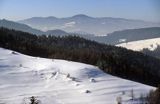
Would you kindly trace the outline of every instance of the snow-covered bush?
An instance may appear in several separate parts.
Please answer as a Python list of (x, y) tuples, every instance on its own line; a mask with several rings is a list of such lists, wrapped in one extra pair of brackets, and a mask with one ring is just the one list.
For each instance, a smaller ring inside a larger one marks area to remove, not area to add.
[(90, 82), (95, 82), (97, 81), (93, 78), (90, 78)]

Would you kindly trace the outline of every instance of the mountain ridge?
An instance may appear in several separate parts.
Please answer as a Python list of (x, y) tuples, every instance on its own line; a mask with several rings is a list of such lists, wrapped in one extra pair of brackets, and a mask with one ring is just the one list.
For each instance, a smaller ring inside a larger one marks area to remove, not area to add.
[(37, 29), (35, 29), (25, 24), (23, 24), (12, 21), (4, 19), (0, 20), (0, 27), (5, 27), (6, 28), (18, 30), (31, 33), (39, 35), (42, 34), (40, 35), (44, 34), (44, 32)]
[(116, 31), (111, 33), (106, 36), (100, 36), (95, 38), (96, 40), (97, 41), (101, 43), (103, 43), (115, 45), (122, 43), (125, 43), (135, 41), (148, 39), (159, 38), (160, 36), (160, 27), (148, 27), (146, 28), (130, 29), (123, 30), (119, 31)]
[(17, 21), (17, 22), (26, 24), (30, 25), (30, 26), (38, 29), (48, 31), (46, 30), (58, 29), (65, 30), (63, 31), (69, 32), (82, 31), (90, 34), (101, 35), (105, 35), (112, 32), (127, 29), (131, 29), (147, 27), (160, 27), (160, 24), (158, 23), (154, 23), (141, 20), (136, 20), (120, 18), (106, 17), (93, 17), (82, 14), (78, 14), (70, 17), (59, 18), (55, 17), (49, 20), (48, 17), (36, 17), (40, 19), (34, 19), (30, 18), (22, 20)]
[[(127, 42), (135, 41), (139, 40), (148, 39), (156, 38), (160, 37), (160, 27), (151, 27), (143, 28), (131, 29), (127, 29), (119, 31), (115, 31), (106, 35), (107, 36), (96, 36), (93, 34), (86, 33), (82, 31), (72, 32), (67, 32), (63, 30), (59, 29), (52, 30), (44, 31), (46, 32), (39, 30), (35, 29), (27, 25), (11, 21), (5, 20), (0, 20), (0, 27), (6, 27), (6, 28), (18, 30), (31, 33), (33, 34), (42, 35), (42, 34), (45, 35), (62, 36), (74, 35), (82, 37), (86, 39), (88, 39), (96, 41), (100, 43), (102, 43), (114, 45)], [(71, 26), (71, 24), (67, 24), (70, 26)]]

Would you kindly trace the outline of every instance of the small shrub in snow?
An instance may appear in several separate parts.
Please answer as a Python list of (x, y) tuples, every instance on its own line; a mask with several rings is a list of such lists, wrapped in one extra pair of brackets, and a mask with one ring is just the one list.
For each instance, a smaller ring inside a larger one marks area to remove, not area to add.
[(132, 101), (135, 97), (133, 88), (131, 91), (131, 96), (130, 94)]
[(12, 54), (17, 55), (17, 53), (13, 51), (12, 50)]
[(31, 97), (30, 98), (30, 103), (28, 104), (41, 104), (39, 102), (41, 101), (39, 101), (33, 96)]
[(78, 86), (81, 85), (77, 83), (74, 85)]
[(89, 90), (85, 90), (85, 93), (91, 93), (91, 91)]
[(74, 77), (72, 77), (71, 80), (74, 81), (77, 79)]
[(95, 84), (96, 80), (94, 78), (90, 78), (90, 82), (94, 82)]
[(52, 75), (55, 76), (56, 74), (56, 72), (52, 72)]
[(70, 78), (70, 74), (69, 73), (65, 76), (68, 78)]
[(68, 78), (72, 80), (73, 81), (77, 80), (76, 79), (75, 77), (71, 77), (69, 73), (66, 75), (66, 78)]

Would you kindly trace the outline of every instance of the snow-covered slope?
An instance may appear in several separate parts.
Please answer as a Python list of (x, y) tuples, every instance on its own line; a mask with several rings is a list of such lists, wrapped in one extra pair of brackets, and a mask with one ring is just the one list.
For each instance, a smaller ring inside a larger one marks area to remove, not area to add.
[(125, 43), (119, 44), (115, 46), (125, 47), (125, 48), (137, 51), (140, 51), (144, 49), (145, 48), (147, 48), (152, 51), (156, 49), (159, 44), (160, 46), (160, 38), (152, 38), (154, 39), (149, 39), (136, 41)]
[(118, 97), (122, 97), (122, 100), (128, 102), (129, 99), (131, 99), (131, 93), (134, 92), (135, 97), (137, 97), (148, 92), (154, 88), (149, 86), (134, 82), (123, 79), (109, 75), (104, 73), (96, 67), (90, 65), (69, 61), (54, 59), (48, 59), (28, 56), (15, 52), (1, 48), (0, 49), (0, 104), (27, 104), (24, 102), (29, 102), (29, 97), (33, 96), (37, 97), (37, 99), (41, 101), (41, 104), (115, 104)]

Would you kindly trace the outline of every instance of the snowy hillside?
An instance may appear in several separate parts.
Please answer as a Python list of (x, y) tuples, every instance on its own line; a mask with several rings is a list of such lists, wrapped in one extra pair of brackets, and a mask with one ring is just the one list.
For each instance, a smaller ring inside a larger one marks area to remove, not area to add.
[(152, 38), (154, 39), (149, 39), (136, 41), (125, 43), (119, 44), (115, 46), (125, 47), (125, 48), (137, 51), (140, 51), (144, 49), (142, 48), (147, 48), (152, 51), (156, 49), (159, 44), (160, 46), (160, 38)]
[(33, 96), (37, 97), (37, 99), (41, 101), (41, 104), (116, 104), (116, 98), (121, 97), (124, 103), (122, 104), (131, 104), (127, 102), (131, 99), (131, 94), (134, 94), (135, 97), (138, 97), (142, 94), (149, 92), (153, 87), (130, 81), (116, 77), (106, 74), (101, 71), (96, 67), (80, 63), (62, 60), (54, 59), (47, 59), (35, 57), (28, 56), (15, 52), (1, 48), (0, 49), (0, 104), (24, 104), (25, 102), (29, 102), (29, 97)]

